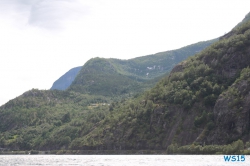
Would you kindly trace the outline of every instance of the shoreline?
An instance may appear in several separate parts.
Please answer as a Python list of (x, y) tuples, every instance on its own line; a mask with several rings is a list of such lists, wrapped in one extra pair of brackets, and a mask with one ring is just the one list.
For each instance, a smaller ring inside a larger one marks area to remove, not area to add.
[(14, 151), (4, 151), (0, 152), (0, 155), (167, 155), (167, 154), (166, 150), (118, 150), (120, 151), (114, 150), (59, 150), (41, 151), (36, 150), (22, 151), (16, 151), (12, 150)]

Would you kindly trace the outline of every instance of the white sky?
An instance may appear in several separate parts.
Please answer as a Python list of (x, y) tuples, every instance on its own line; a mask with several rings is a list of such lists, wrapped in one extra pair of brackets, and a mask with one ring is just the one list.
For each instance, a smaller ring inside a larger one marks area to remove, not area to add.
[(218, 37), (231, 30), (237, 23), (241, 21), (250, 10), (250, 0), (200, 0), (0, 0), (0, 74), (1, 78), (0, 85), (0, 105), (1, 105), (12, 99), (33, 88), (44, 89), (48, 89), (52, 86), (53, 82), (70, 69), (77, 66), (82, 66), (88, 60), (94, 57), (98, 57), (126, 59), (179, 48), (200, 41), (212, 39)]

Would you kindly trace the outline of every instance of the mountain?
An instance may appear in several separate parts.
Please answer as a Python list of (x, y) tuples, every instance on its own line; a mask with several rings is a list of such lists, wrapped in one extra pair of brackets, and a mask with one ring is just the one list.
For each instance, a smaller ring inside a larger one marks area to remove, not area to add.
[[(70, 86), (65, 91), (55, 90), (49, 90), (45, 91), (33, 89), (10, 101), (0, 107), (0, 147), (12, 150), (60, 150), (70, 150), (77, 154), (80, 150), (100, 152), (104, 151), (116, 153), (122, 150), (163, 150), (169, 153), (192, 153), (213, 154), (217, 152), (230, 154), (241, 153), (244, 146), (249, 147), (250, 135), (250, 112), (249, 107), (250, 77), (250, 20), (237, 27), (227, 34), (221, 37), (208, 47), (174, 66), (167, 76), (166, 72), (171, 69), (164, 64), (178, 57), (176, 51), (170, 51), (166, 57), (160, 53), (158, 55), (141, 57), (129, 60), (94, 58), (88, 61), (81, 69)], [(125, 97), (120, 96), (134, 91), (143, 84), (153, 82), (160, 79), (153, 88), (135, 96)], [(175, 57), (167, 60), (175, 52)], [(161, 70), (165, 70), (165, 76), (162, 75)], [(182, 52), (179, 57), (182, 58)]]
[[(162, 77), (167, 73), (177, 64), (188, 57), (195, 54), (199, 52), (205, 48), (210, 45), (218, 39), (211, 40), (200, 42), (190, 45), (174, 50), (157, 53), (156, 54), (139, 57), (127, 60), (123, 60), (111, 58), (110, 59), (100, 58), (92, 58), (81, 67), (76, 67), (70, 70), (53, 83), (51, 90), (55, 89), (60, 90), (65, 90), (68, 88), (77, 92), (86, 93), (94, 95), (102, 95), (112, 97), (119, 95), (128, 96), (138, 93), (153, 86), (152, 82), (157, 82), (153, 80), (158, 80), (158, 78)], [(149, 80), (152, 84), (147, 84)]]
[(127, 76), (121, 74), (116, 70), (114, 66), (109, 60), (102, 58), (94, 58), (90, 60), (84, 65), (74, 81), (73, 81), (71, 87), (70, 85), (69, 90), (94, 95), (100, 95), (107, 96), (120, 95), (127, 92), (128, 86), (130, 86), (136, 84), (136, 81), (132, 79)]
[[(174, 65), (180, 62), (190, 56), (201, 51), (203, 49), (210, 45), (218, 39), (201, 42), (184, 47), (176, 50), (168, 51), (146, 56), (131, 59), (127, 60), (111, 59), (99, 58), (93, 58), (84, 64), (75, 79), (70, 86), (69, 89), (78, 92), (82, 93), (86, 93), (94, 95), (114, 96), (121, 95), (132, 94), (140, 92), (144, 89), (145, 82), (162, 76), (167, 73), (172, 69)], [(144, 81), (144, 85), (140, 84)]]
[(180, 62), (193, 55), (201, 51), (205, 48), (207, 47), (217, 40), (218, 39), (215, 39), (211, 40), (200, 42), (183, 47), (179, 49), (168, 51), (157, 53), (156, 54), (139, 57), (127, 60), (123, 60), (111, 59), (111, 62), (113, 62), (118, 70), (125, 75), (136, 78), (140, 80), (146, 80), (158, 77), (165, 73), (170, 72), (173, 67)]
[[(100, 58), (94, 58), (88, 61), (84, 66), (72, 69), (63, 76), (55, 83), (53, 87), (61, 87), (66, 90), (62, 91), (50, 88), (54, 90), (39, 90), (33, 89), (10, 101), (0, 107), (0, 147), (15, 150), (27, 150), (31, 149), (44, 150), (49, 150), (65, 148), (72, 148), (76, 145), (70, 144), (76, 142), (87, 135), (97, 127), (103, 121), (110, 118), (113, 107), (117, 105), (119, 100), (124, 101), (123, 94), (128, 94), (142, 91), (151, 87), (167, 74), (170, 69), (169, 64), (177, 63), (183, 58), (188, 56), (192, 53), (202, 51), (200, 50), (214, 41), (208, 41), (206, 42), (200, 42), (180, 49), (143, 57), (136, 58), (129, 60), (108, 59)], [(76, 75), (75, 79), (69, 87), (63, 85)], [(152, 65), (161, 65), (161, 68), (156, 68)], [(145, 75), (148, 71), (152, 74), (149, 76)], [(90, 144), (85, 146), (90, 148)], [(161, 61), (165, 61), (166, 65)]]
[(241, 26), (242, 25), (250, 20), (250, 12), (249, 12), (242, 21), (235, 26), (234, 29)]
[(94, 147), (98, 149), (134, 149), (138, 150), (153, 149), (163, 150), (169, 147), (174, 147), (178, 148), (180, 152), (196, 147), (202, 150), (201, 144), (211, 145), (212, 144), (224, 145), (232, 143), (232, 145), (222, 146), (205, 146), (213, 151), (205, 150), (209, 153), (213, 153), (220, 150), (226, 153), (234, 153), (234, 145), (242, 149), (242, 142), (236, 140), (241, 139), (245, 142), (250, 141), (250, 112), (249, 108), (250, 98), (250, 70), (249, 66), (250, 62), (250, 20), (220, 38), (221, 39), (199, 53), (176, 65), (172, 70), (169, 76), (162, 79), (154, 88), (137, 98), (127, 100), (117, 104), (111, 104), (109, 117), (105, 118), (99, 125), (86, 136), (73, 141), (71, 144), (71, 149), (85, 149)]
[(80, 67), (76, 67), (71, 69), (62, 76), (57, 80), (55, 81), (50, 89), (53, 90), (53, 89), (62, 90), (66, 90), (71, 84), (80, 70), (82, 68)]
[(109, 100), (102, 96), (91, 96), (67, 91), (51, 90), (39, 90), (33, 89), (26, 92), (20, 96), (8, 102), (4, 105), (0, 107), (0, 147), (15, 150), (29, 150), (33, 149), (40, 150), (48, 150), (59, 149), (63, 147), (67, 147), (71, 141), (79, 137), (88, 133), (99, 121), (103, 120), (108, 112), (108, 106)]

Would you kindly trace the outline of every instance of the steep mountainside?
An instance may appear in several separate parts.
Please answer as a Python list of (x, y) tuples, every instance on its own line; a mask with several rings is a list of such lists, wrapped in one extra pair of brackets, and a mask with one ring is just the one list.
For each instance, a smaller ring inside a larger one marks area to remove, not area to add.
[(53, 89), (62, 90), (66, 90), (71, 84), (80, 70), (82, 68), (80, 67), (76, 67), (71, 69), (62, 76), (57, 80), (55, 81), (50, 89), (53, 90)]
[[(156, 79), (157, 78), (163, 76), (172, 69), (174, 65), (180, 62), (190, 56), (200, 51), (208, 46), (218, 39), (213, 39), (215, 40), (211, 40), (190, 45), (176, 50), (159, 53), (152, 55), (145, 56), (127, 60), (111, 59), (98, 58), (94, 58), (88, 61), (82, 68), (79, 73), (76, 77), (69, 89), (77, 92), (86, 93), (94, 95), (115, 96), (119, 95), (132, 94), (140, 92), (147, 87), (151, 87), (151, 85), (145, 86), (148, 80)], [(142, 85), (141, 82), (146, 82)]]
[[(154, 88), (139, 95), (117, 101), (119, 96), (136, 90), (140, 82), (151, 81), (150, 74), (156, 79), (161, 78), (161, 69), (168, 70), (164, 63), (168, 63), (168, 56), (157, 54), (153, 56), (137, 58), (129, 60), (123, 60), (96, 58), (89, 60), (81, 69), (68, 89), (64, 91), (54, 90), (43, 91), (33, 89), (14, 99), (0, 107), (0, 147), (15, 150), (52, 150), (56, 149), (87, 150), (162, 150), (175, 151), (177, 147), (182, 153), (187, 149), (196, 153), (201, 151), (202, 147), (197, 145), (207, 145), (218, 144), (223, 145), (233, 143), (224, 152), (231, 153), (244, 147), (242, 141), (232, 142), (241, 139), (245, 142), (250, 140), (250, 111), (249, 107), (250, 99), (250, 67), (250, 20), (236, 28), (202, 51), (176, 65), (169, 74), (160, 80)], [(218, 148), (212, 149), (212, 146), (206, 146), (206, 152), (213, 153), (218, 152)], [(173, 59), (178, 57), (177, 52)]]
[[(88, 66), (94, 61), (100, 62), (100, 64), (96, 63), (97, 67), (99, 69), (98, 65), (102, 65), (102, 61), (99, 59), (106, 60), (112, 66), (113, 70), (120, 74), (130, 78), (138, 82), (142, 82), (159, 77), (167, 73), (177, 64), (188, 57), (195, 54), (199, 52), (217, 40), (218, 39), (214, 39), (208, 41), (200, 42), (181, 48), (176, 50), (168, 51), (136, 58), (127, 60), (95, 58), (90, 60), (92, 62), (90, 63), (87, 62), (84, 66), (84, 71), (88, 70), (92, 70), (96, 66)], [(67, 72), (52, 84), (54, 85), (50, 89), (66, 90), (71, 84), (76, 77), (75, 85), (79, 86), (79, 79), (85, 79), (84, 75), (86, 72), (81, 71), (82, 76), (81, 74), (78, 79), (76, 76), (82, 67), (75, 67)], [(86, 88), (86, 84), (81, 86), (80, 91), (95, 94), (95, 90), (92, 93), (91, 89), (95, 89), (96, 88)], [(122, 92), (112, 92), (112, 94), (119, 94)], [(104, 75), (105, 71), (99, 71)], [(88, 75), (86, 79), (91, 79)], [(103, 90), (103, 87), (98, 88)], [(101, 79), (98, 81), (102, 81), (102, 77)], [(94, 76), (96, 80), (97, 77)], [(105, 95), (110, 95), (109, 93)], [(87, 86), (91, 87), (91, 85)], [(104, 93), (99, 93), (102, 94)], [(128, 88), (127, 89), (128, 92)]]
[[(112, 119), (111, 109), (119, 103), (115, 102), (110, 105), (111, 101), (117, 101), (120, 95), (130, 90), (134, 92), (141, 88), (147, 89), (149, 84), (151, 86), (165, 74), (155, 74), (154, 79), (148, 78), (143, 74), (131, 72), (127, 74), (125, 69), (129, 69), (129, 65), (125, 66), (122, 62), (129, 63), (134, 62), (140, 64), (144, 64), (144, 73), (150, 70), (145, 66), (151, 66), (147, 64), (157, 64), (152, 57), (149, 61), (146, 57), (129, 60), (121, 60), (98, 58), (91, 59), (82, 67), (72, 85), (65, 91), (52, 90), (48, 91), (35, 90), (31, 90), (16, 98), (11, 100), (0, 108), (0, 147), (9, 148), (15, 150), (28, 150), (32, 149), (43, 150), (48, 150), (64, 148), (74, 148), (77, 141), (86, 136), (100, 125), (102, 120)], [(190, 45), (184, 49), (192, 48), (197, 50), (201, 46)], [(87, 148), (95, 147), (95, 142), (86, 145)], [(107, 97), (116, 94), (118, 96), (114, 98)], [(95, 94), (105, 95), (106, 97), (97, 95)], [(165, 55), (154, 55), (158, 57)], [(181, 56), (176, 53), (176, 57)], [(89, 95), (85, 93), (94, 94), (94, 95)], [(170, 51), (171, 54), (176, 51)], [(82, 147), (81, 143), (78, 147)], [(69, 75), (72, 76), (70, 72), (69, 70)], [(168, 53), (166, 56), (170, 56)], [(173, 60), (175, 58), (169, 58)], [(83, 94), (77, 92), (83, 92)]]
[(32, 90), (26, 92), (20, 96), (12, 100), (0, 107), (0, 147), (15, 150), (29, 150), (33, 149), (40, 150), (48, 150), (59, 149), (63, 147), (67, 148), (72, 140), (90, 132), (98, 122), (105, 118), (105, 117), (108, 112), (108, 107), (107, 103), (111, 101), (101, 96), (92, 96), (66, 91), (51, 90), (49, 91), (32, 89)]
[(250, 21), (250, 11), (241, 22), (237, 24), (234, 28), (236, 28), (249, 21)]
[(146, 80), (158, 77), (165, 73), (170, 72), (173, 67), (180, 62), (193, 55), (201, 51), (210, 45), (214, 42), (218, 40), (217, 39), (213, 39), (208, 41), (200, 42), (190, 45), (183, 47), (179, 49), (163, 52), (158, 53), (151, 55), (144, 56), (132, 59), (127, 60), (123, 60), (111, 59), (110, 60), (121, 74), (127, 75), (131, 77), (137, 78), (139, 80)]
[(161, 80), (153, 89), (146, 93), (142, 97), (117, 104), (111, 104), (110, 109), (111, 115), (104, 120), (99, 126), (85, 137), (72, 142), (72, 148), (82, 148), (87, 146), (108, 149), (166, 149), (170, 144), (185, 145), (194, 143), (203, 144), (227, 144), (240, 139), (246, 141), (250, 141), (250, 115), (249, 104), (250, 82), (249, 78), (250, 72), (249, 66), (250, 62), (250, 21), (241, 26), (232, 30), (231, 32), (223, 36), (220, 40), (204, 50), (200, 53), (175, 66), (169, 76)]
[(103, 58), (94, 58), (90, 60), (89, 60), (82, 68), (76, 78), (72, 83), (72, 84), (69, 88), (69, 90), (94, 95), (113, 96), (118, 95), (122, 95), (126, 93), (133, 88), (135, 89), (137, 86), (137, 81), (128, 77), (128, 76), (120, 74), (115, 68), (113, 64), (108, 60)]

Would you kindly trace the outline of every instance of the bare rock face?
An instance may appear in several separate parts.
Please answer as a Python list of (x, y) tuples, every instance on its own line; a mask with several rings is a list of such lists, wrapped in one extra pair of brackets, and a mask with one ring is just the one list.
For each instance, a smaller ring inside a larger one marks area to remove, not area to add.
[(211, 132), (208, 138), (208, 142), (218, 144), (226, 144), (232, 141), (240, 138), (244, 139), (244, 135), (250, 131), (250, 94), (249, 90), (250, 84), (246, 80), (242, 80), (236, 84), (234, 84), (225, 92), (220, 95), (215, 105), (213, 110), (215, 121), (217, 128), (212, 132)]
[(178, 72), (182, 72), (185, 65), (186, 61), (184, 61), (180, 63), (175, 66), (172, 70), (170, 74), (171, 75), (173, 73)]

